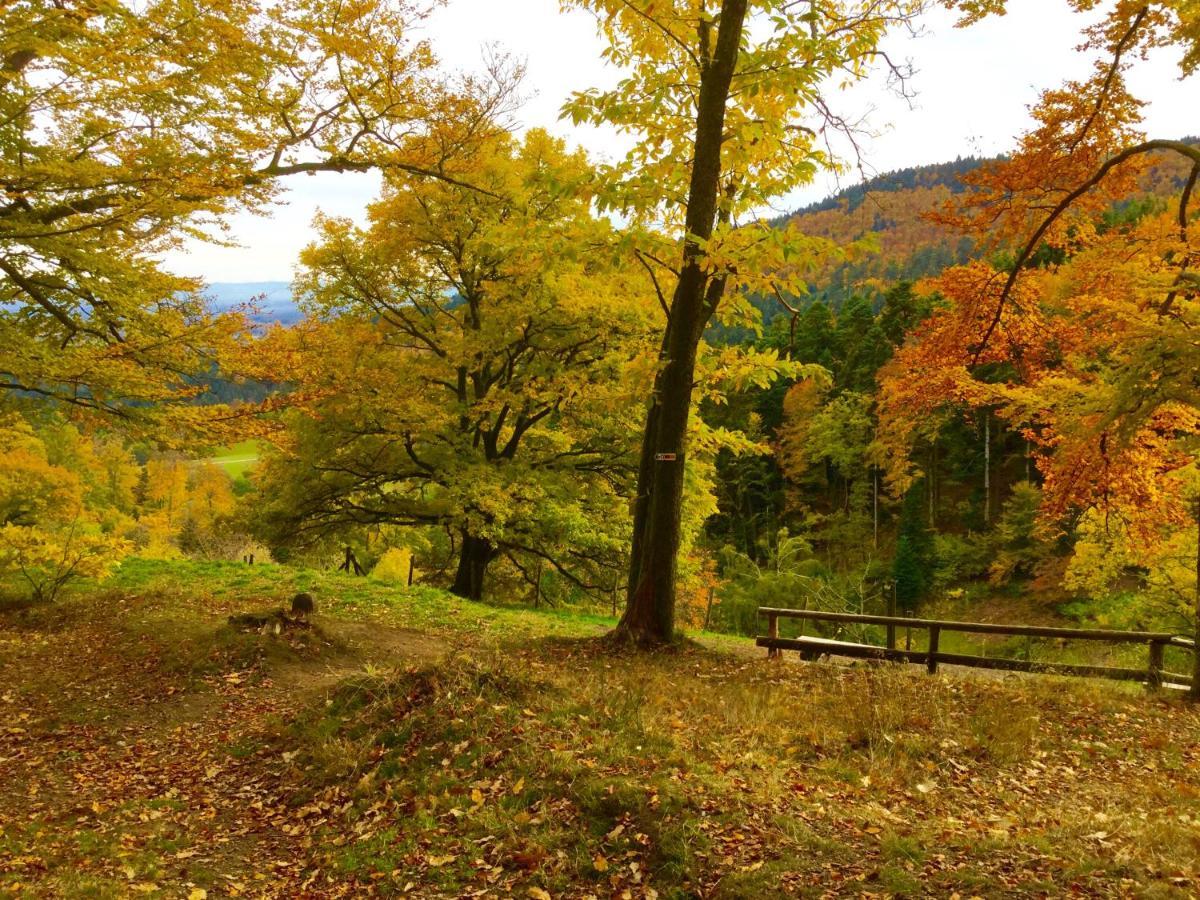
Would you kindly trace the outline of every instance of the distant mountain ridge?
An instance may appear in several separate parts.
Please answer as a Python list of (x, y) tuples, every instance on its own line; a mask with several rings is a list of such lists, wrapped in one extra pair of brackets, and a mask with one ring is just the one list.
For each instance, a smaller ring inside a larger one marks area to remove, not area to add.
[(895, 192), (923, 187), (944, 186), (952, 193), (959, 193), (967, 188), (961, 177), (988, 163), (998, 161), (999, 157), (971, 157), (960, 157), (953, 161), (908, 167), (878, 175), (844, 189), (821, 200), (778, 217), (774, 222), (781, 223), (796, 217), (844, 207), (849, 211), (855, 211), (871, 194)]
[[(807, 234), (830, 239), (844, 245), (872, 233), (880, 250), (856, 261), (834, 266), (814, 277), (808, 296), (794, 298), (802, 305), (819, 300), (827, 303), (836, 311), (851, 294), (879, 298), (879, 292), (902, 280), (914, 281), (941, 273), (947, 267), (967, 262), (981, 254), (972, 238), (931, 220), (928, 214), (945, 207), (948, 201), (968, 189), (964, 178), (981, 167), (1000, 161), (1001, 157), (961, 157), (951, 162), (911, 167), (880, 175), (848, 188), (828, 198), (771, 220), (777, 227), (793, 221)], [(1117, 207), (1117, 213), (1130, 205), (1132, 214), (1145, 209), (1147, 203), (1162, 202), (1182, 189), (1188, 169), (1175, 154), (1157, 156), (1141, 180), (1139, 192)], [(762, 306), (767, 319), (779, 313), (778, 305), (764, 302)], [(1199, 139), (1185, 136), (1181, 141), (1195, 145)]]
[[(879, 252), (832, 267), (815, 277), (807, 296), (796, 298), (801, 304), (821, 300), (836, 310), (852, 294), (871, 294), (902, 280), (915, 280), (937, 274), (948, 267), (968, 261), (975, 253), (974, 241), (926, 218), (967, 188), (963, 177), (995, 159), (968, 157), (948, 162), (910, 167), (877, 176), (772, 221), (777, 227), (793, 221), (807, 234), (828, 238), (839, 244), (848, 244), (868, 234), (875, 234)], [(764, 311), (768, 319), (779, 311), (777, 306), (768, 304)]]
[(293, 324), (303, 317), (293, 297), (290, 283), (285, 281), (258, 281), (254, 282), (211, 282), (202, 293), (209, 299), (214, 311), (221, 312), (241, 306), (250, 305), (254, 307), (253, 320), (265, 324), (278, 322), (282, 324)]

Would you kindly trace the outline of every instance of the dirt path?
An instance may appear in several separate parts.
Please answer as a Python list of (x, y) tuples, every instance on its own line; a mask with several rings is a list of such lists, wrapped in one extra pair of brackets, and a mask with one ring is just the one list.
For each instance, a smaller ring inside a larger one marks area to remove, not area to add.
[(172, 661), (145, 640), (144, 655), (131, 652), (122, 636), (100, 620), (69, 623), (59, 628), (26, 629), (0, 620), (0, 896), (277, 896), (328, 895), (311, 887), (320, 874), (310, 864), (308, 830), (332, 811), (317, 798), (301, 809), (294, 804), (296, 778), (280, 727), (337, 681), (369, 665), (377, 669), (428, 662), (443, 656), (448, 647), (422, 634), (374, 624), (326, 623), (326, 653), (213, 671), (198, 678), (172, 670)]

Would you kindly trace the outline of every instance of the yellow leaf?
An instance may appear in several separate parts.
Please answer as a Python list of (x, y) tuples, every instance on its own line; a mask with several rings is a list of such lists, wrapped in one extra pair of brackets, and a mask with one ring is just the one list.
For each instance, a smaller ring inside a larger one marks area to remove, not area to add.
[(207, 890), (198, 887), (191, 890), (188, 895), (188, 900), (207, 900)]
[(551, 895), (544, 889), (537, 887), (530, 887), (528, 890), (528, 895), (535, 900), (552, 900)]
[(609, 867), (608, 862), (604, 856), (598, 854), (594, 857), (593, 862), (594, 868), (599, 872), (605, 872)]

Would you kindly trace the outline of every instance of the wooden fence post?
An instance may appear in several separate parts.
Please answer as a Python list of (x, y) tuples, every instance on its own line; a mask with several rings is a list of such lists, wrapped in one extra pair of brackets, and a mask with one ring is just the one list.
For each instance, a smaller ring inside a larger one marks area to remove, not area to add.
[[(896, 628), (895, 623), (889, 623), (886, 627), (886, 645), (889, 650), (894, 650), (896, 647)], [(887, 606), (887, 615), (894, 618), (896, 614), (896, 594), (894, 589), (888, 593)]]
[[(768, 637), (774, 639), (778, 638), (778, 617), (773, 613), (768, 613)], [(768, 647), (768, 658), (774, 658), (780, 655), (780, 650), (774, 647)]]
[(937, 659), (940, 633), (940, 627), (936, 625), (929, 626), (929, 643), (927, 657), (927, 670), (929, 674), (935, 674), (937, 671), (938, 663)]
[(1160, 688), (1162, 684), (1162, 675), (1164, 664), (1164, 654), (1165, 646), (1163, 642), (1157, 641), (1149, 641), (1149, 660), (1147, 688), (1153, 690)]

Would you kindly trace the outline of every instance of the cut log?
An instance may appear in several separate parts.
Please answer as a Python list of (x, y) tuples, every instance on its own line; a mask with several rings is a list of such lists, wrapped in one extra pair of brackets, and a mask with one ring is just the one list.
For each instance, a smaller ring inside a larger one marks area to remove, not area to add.
[(228, 624), (236, 629), (246, 632), (272, 633), (277, 634), (287, 631), (309, 629), (312, 625), (307, 621), (300, 618), (289, 616), (286, 611), (281, 609), (262, 613), (245, 613), (228, 616)]

